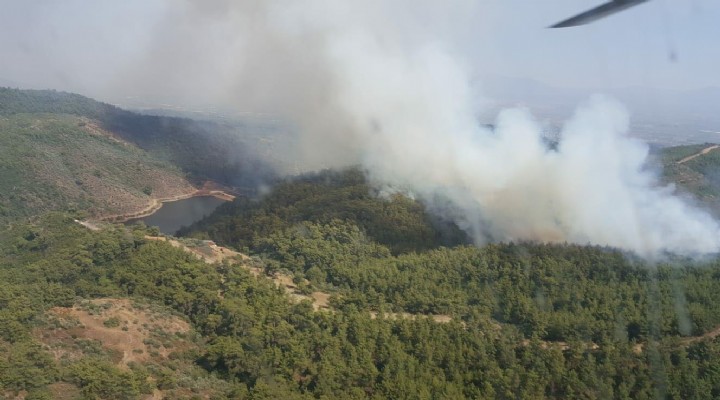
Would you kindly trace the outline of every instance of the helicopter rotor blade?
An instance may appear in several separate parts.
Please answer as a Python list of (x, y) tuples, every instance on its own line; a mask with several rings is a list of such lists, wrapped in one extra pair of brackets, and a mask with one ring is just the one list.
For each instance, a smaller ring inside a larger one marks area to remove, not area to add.
[(559, 28), (572, 27), (587, 24), (608, 16), (622, 11), (650, 0), (614, 0), (603, 4), (585, 12), (579, 14), (549, 27), (550, 28)]

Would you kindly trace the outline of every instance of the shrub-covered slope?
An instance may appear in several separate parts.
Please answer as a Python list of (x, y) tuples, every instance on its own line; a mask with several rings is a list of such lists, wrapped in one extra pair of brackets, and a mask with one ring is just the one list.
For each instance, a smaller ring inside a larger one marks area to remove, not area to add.
[(143, 149), (156, 159), (171, 163), (199, 180), (209, 179), (233, 186), (254, 186), (257, 182), (272, 178), (272, 172), (254, 153), (261, 139), (273, 133), (273, 127), (264, 125), (251, 126), (240, 123), (230, 124), (196, 121), (184, 118), (152, 116), (138, 114), (76, 94), (46, 90), (25, 90), (0, 88), (0, 116), (22, 113), (69, 114), (85, 117), (97, 122), (102, 128)]
[(148, 204), (150, 197), (167, 197), (189, 192), (193, 189), (182, 171), (168, 162), (157, 159), (141, 149), (104, 130), (88, 119), (68, 114), (34, 114), (20, 113), (0, 117), (0, 214), (0, 221), (8, 221), (27, 216), (36, 215), (49, 210), (83, 210), (91, 215), (116, 214), (140, 210)]

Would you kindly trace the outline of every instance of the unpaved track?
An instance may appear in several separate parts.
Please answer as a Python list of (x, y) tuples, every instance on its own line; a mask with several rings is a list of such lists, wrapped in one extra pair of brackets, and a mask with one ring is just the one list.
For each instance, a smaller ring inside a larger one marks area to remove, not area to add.
[[(316, 291), (309, 294), (303, 294), (294, 282), (291, 276), (279, 273), (270, 276), (266, 275), (260, 268), (251, 266), (248, 262), (251, 258), (246, 255), (218, 245), (213, 242), (208, 241), (205, 248), (201, 249), (183, 244), (178, 240), (165, 237), (145, 236), (145, 239), (155, 241), (163, 241), (167, 242), (173, 246), (183, 250), (210, 264), (221, 262), (226, 259), (235, 259), (241, 261), (240, 265), (256, 277), (263, 276), (273, 281), (276, 286), (283, 289), (293, 301), (298, 302), (305, 300), (309, 300), (312, 304), (314, 311), (331, 311), (329, 303), (330, 294), (324, 292)], [(438, 323), (447, 323), (451, 321), (452, 317), (448, 315), (433, 315), (401, 313), (384, 313), (383, 316), (388, 319), (404, 319), (429, 318)], [(378, 318), (378, 312), (370, 311), (371, 318)]]
[(713, 339), (718, 336), (720, 336), (720, 327), (716, 327), (716, 328), (704, 334), (699, 336), (689, 337), (684, 338), (683, 341), (686, 344), (690, 344), (703, 340), (709, 339)]
[(277, 273), (272, 276), (267, 276), (260, 268), (251, 266), (248, 262), (251, 258), (246, 255), (218, 245), (213, 242), (207, 241), (203, 248), (193, 247), (182, 243), (178, 240), (165, 237), (145, 236), (145, 239), (155, 241), (164, 241), (177, 248), (181, 249), (210, 264), (223, 262), (226, 259), (236, 259), (241, 261), (240, 265), (256, 277), (264, 276), (272, 281), (277, 287), (281, 288), (295, 301), (299, 302), (303, 300), (308, 300), (312, 302), (315, 311), (330, 309), (328, 302), (330, 295), (322, 292), (314, 292), (309, 295), (302, 294), (293, 281), (292, 277), (283, 274)]
[[(309, 299), (315, 311), (332, 311), (329, 304), (330, 294), (324, 292), (316, 291), (309, 294), (303, 294), (294, 282), (291, 276), (279, 273), (269, 276), (265, 275), (263, 270), (250, 264), (250, 257), (246, 255), (218, 245), (211, 241), (204, 241), (203, 247), (190, 246), (183, 243), (179, 240), (162, 236), (152, 236), (146, 235), (144, 239), (152, 241), (163, 241), (192, 255), (210, 264), (220, 263), (227, 259), (234, 259), (240, 261), (239, 265), (246, 269), (256, 277), (263, 276), (272, 280), (275, 285), (285, 291), (291, 299), (297, 302)], [(438, 323), (449, 323), (453, 318), (448, 315), (413, 314), (405, 313), (383, 313), (384, 318), (393, 319), (405, 319), (428, 318)], [(93, 231), (101, 230), (100, 226), (84, 221), (75, 220), (75, 222)], [(371, 318), (376, 318), (380, 315), (374, 311), (370, 311)]]
[(705, 148), (699, 152), (690, 156), (684, 158), (678, 161), (677, 164), (682, 164), (696, 158), (706, 154), (713, 150), (714, 150), (720, 147), (720, 145), (713, 145), (706, 148)]

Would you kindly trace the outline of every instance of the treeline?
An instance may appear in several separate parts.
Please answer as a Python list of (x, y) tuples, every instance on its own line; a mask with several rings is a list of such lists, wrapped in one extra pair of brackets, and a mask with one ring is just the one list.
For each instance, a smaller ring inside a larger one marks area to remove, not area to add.
[[(117, 227), (94, 233), (74, 223), (69, 216), (53, 215), (31, 225), (19, 225), (1, 234), (0, 303), (0, 385), (8, 393), (26, 389), (29, 398), (50, 398), (48, 386), (60, 381), (78, 388), (85, 398), (136, 398), (157, 388), (186, 387), (188, 395), (251, 399), (300, 398), (498, 399), (537, 398), (708, 399), (720, 396), (720, 372), (716, 367), (720, 351), (720, 340), (711, 339), (685, 343), (659, 320), (632, 315), (633, 310), (601, 310), (636, 303), (637, 313), (653, 315), (654, 302), (665, 314), (666, 281), (690, 286), (683, 276), (698, 276), (697, 288), (684, 292), (688, 303), (712, 311), (717, 289), (713, 279), (717, 267), (691, 268), (673, 279), (671, 270), (653, 273), (609, 250), (571, 246), (540, 246), (499, 245), (475, 251), (469, 247), (396, 257), (397, 270), (389, 271), (388, 282), (437, 280), (437, 293), (404, 291), (395, 295), (398, 301), (428, 296), (427, 305), (464, 292), (469, 299), (452, 321), (443, 325), (421, 317), (411, 319), (372, 318), (361, 302), (345, 303), (334, 312), (315, 312), (307, 301), (295, 305), (266, 279), (255, 278), (238, 265), (208, 265), (165, 243), (144, 239), (145, 229)], [(34, 339), (33, 330), (44, 326), (44, 311), (53, 306), (70, 306), (80, 298), (129, 297), (163, 304), (186, 316), (202, 336), (197, 349), (177, 352), (165, 361), (121, 369), (96, 353), (77, 359), (55, 359)], [(591, 321), (614, 321), (610, 326), (591, 325), (592, 332), (559, 344), (526, 327), (537, 307), (575, 327)], [(370, 243), (358, 229), (333, 223), (325, 241), (349, 242), (363, 254), (341, 254), (348, 258), (384, 260), (392, 256), (379, 245)], [(499, 295), (482, 298), (483, 288), (490, 284)], [(527, 298), (533, 287), (549, 288), (544, 294)], [(636, 336), (629, 331), (633, 321), (641, 325)], [(365, 276), (366, 265), (361, 263), (354, 272)], [(637, 292), (623, 288), (636, 282)], [(439, 268), (449, 268), (444, 279)], [(428, 275), (434, 264), (439, 272)], [(623, 303), (625, 295), (637, 298)], [(309, 225), (320, 232), (327, 228)], [(370, 267), (367, 276), (378, 273)]]

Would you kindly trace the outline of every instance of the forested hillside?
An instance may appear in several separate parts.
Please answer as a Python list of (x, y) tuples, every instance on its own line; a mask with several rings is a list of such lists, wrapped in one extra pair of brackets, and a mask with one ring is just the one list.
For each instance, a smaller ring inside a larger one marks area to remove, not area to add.
[[(720, 261), (671, 258), (652, 263), (615, 249), (594, 246), (503, 243), (475, 247), (455, 224), (439, 219), (410, 197), (377, 193), (358, 169), (323, 172), (285, 179), (259, 198), (239, 197), (181, 232), (187, 239), (166, 241), (144, 225), (80, 224), (75, 219), (102, 205), (87, 194), (103, 185), (145, 195), (148, 187), (155, 191), (174, 176), (221, 177), (247, 164), (213, 164), (213, 146), (222, 147), (224, 132), (203, 144), (193, 122), (140, 116), (67, 93), (0, 90), (2, 213), (14, 222), (0, 227), (0, 398), (53, 399), (217, 398), (262, 399), (543, 399), (711, 399), (720, 397)], [(692, 170), (713, 184), (715, 151), (678, 163), (708, 146), (665, 150), (663, 163), (678, 166), (665, 176), (690, 192), (703, 194), (680, 178)], [(249, 258), (219, 247), (217, 259), (201, 259), (181, 243), (205, 243), (204, 238), (249, 254)], [(329, 299), (327, 307), (312, 307), (318, 293)]]
[[(350, 222), (308, 223), (262, 241), (267, 259), (266, 270), (284, 267), (310, 278), (311, 283), (335, 294), (330, 311), (315, 311), (306, 300), (297, 304), (263, 277), (255, 277), (238, 261), (210, 265), (164, 242), (145, 239), (149, 232), (140, 227), (108, 226), (93, 232), (73, 222), (71, 217), (55, 214), (29, 225), (18, 225), (1, 233), (0, 311), (0, 383), (6, 396), (26, 392), (28, 398), (136, 398), (152, 394), (174, 398), (202, 397), (267, 399), (282, 398), (485, 398), (489, 399), (586, 398), (716, 398), (720, 393), (720, 377), (716, 367), (720, 348), (714, 327), (719, 324), (720, 264), (679, 261), (674, 265), (649, 266), (608, 249), (575, 246), (499, 245), (435, 250), (392, 257), (388, 249), (372, 241)], [(121, 352), (111, 339), (125, 334), (142, 338)], [(442, 324), (422, 316), (427, 312), (448, 312), (450, 321)], [(382, 317), (392, 309), (410, 311), (413, 318)], [(382, 310), (377, 318), (371, 310)]]
[[(286, 182), (259, 201), (238, 200), (220, 207), (213, 214), (180, 233), (199, 238), (207, 238), (264, 256), (268, 268), (288, 270), (299, 280), (306, 279), (316, 287), (336, 293), (335, 307), (354, 306), (376, 310), (430, 314), (470, 315), (480, 308), (497, 321), (515, 324), (527, 335), (549, 340), (605, 340), (616, 334), (613, 327), (621, 322), (629, 327), (629, 338), (641, 337), (651, 323), (647, 309), (652, 306), (662, 308), (664, 318), (658, 326), (663, 334), (702, 334), (720, 323), (720, 312), (693, 303), (701, 298), (693, 292), (705, 285), (706, 269), (684, 269), (689, 260), (675, 259), (663, 265), (649, 265), (634, 256), (613, 249), (583, 246), (553, 246), (528, 243), (484, 246), (480, 248), (461, 245), (467, 240), (452, 223), (435, 224), (419, 203), (399, 195), (386, 200), (373, 194), (359, 171), (350, 169), (343, 172), (327, 172)], [(688, 299), (684, 316), (675, 315), (673, 287), (649, 287), (652, 282), (683, 279), (681, 290)], [(655, 299), (638, 296), (652, 289), (662, 291)], [(519, 296), (518, 304), (507, 302)]]
[(429, 214), (419, 202), (399, 194), (386, 198), (379, 197), (367, 182), (362, 171), (350, 169), (342, 171), (327, 171), (287, 179), (274, 187), (271, 192), (260, 200), (241, 198), (223, 205), (205, 219), (188, 228), (181, 231), (181, 235), (208, 238), (239, 248), (254, 248), (258, 239), (283, 230), (304, 221), (327, 223), (333, 220), (349, 220), (361, 228), (374, 240), (388, 247), (395, 253), (434, 248), (440, 245), (451, 245), (468, 242), (468, 237), (453, 224), (441, 221)]
[(663, 178), (665, 182), (676, 184), (680, 191), (692, 196), (716, 215), (720, 215), (720, 152), (715, 144), (706, 143), (697, 145), (678, 146), (663, 149), (660, 154), (661, 161), (663, 168)]

